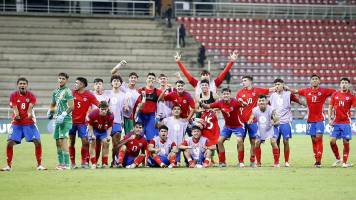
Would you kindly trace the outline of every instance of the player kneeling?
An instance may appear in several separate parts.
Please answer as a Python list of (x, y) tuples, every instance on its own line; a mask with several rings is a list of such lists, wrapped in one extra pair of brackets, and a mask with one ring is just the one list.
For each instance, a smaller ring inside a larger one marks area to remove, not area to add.
[(145, 159), (145, 153), (147, 146), (146, 138), (143, 135), (143, 124), (139, 122), (136, 122), (133, 131), (125, 135), (125, 136), (120, 142), (118, 146), (120, 150), (121, 151), (119, 151), (117, 167), (135, 168), (141, 164)]
[(105, 101), (101, 101), (99, 105), (99, 109), (93, 110), (89, 115), (89, 123), (88, 130), (89, 128), (90, 151), (90, 159), (92, 164), (91, 168), (94, 169), (98, 166), (97, 165), (96, 152), (95, 151), (97, 143), (100, 143), (102, 147), (102, 167), (104, 168), (108, 166), (108, 158), (110, 141), (111, 137), (110, 135), (112, 128), (113, 124), (114, 116), (109, 110), (109, 104)]
[(180, 149), (184, 151), (184, 156), (186, 161), (189, 168), (196, 168), (209, 167), (211, 160), (212, 152), (216, 149), (215, 145), (210, 144), (209, 140), (206, 138), (201, 136), (201, 129), (197, 126), (193, 126), (192, 129), (192, 136), (185, 140), (183, 142), (179, 147)]
[(150, 156), (148, 160), (148, 165), (152, 167), (156, 167), (158, 166), (164, 168), (168, 166), (168, 168), (172, 168), (176, 167), (176, 153), (178, 152), (177, 147), (175, 142), (169, 139), (168, 138), (168, 127), (164, 125), (161, 125), (159, 129), (159, 136), (154, 137), (150, 142), (148, 146), (148, 151), (150, 152)]
[(279, 167), (279, 149), (276, 140), (276, 138), (274, 138), (274, 132), (278, 130), (273, 126), (279, 123), (279, 122), (278, 118), (276, 114), (275, 110), (273, 110), (271, 106), (267, 105), (267, 99), (266, 95), (260, 95), (258, 99), (257, 105), (259, 105), (257, 107), (253, 108), (252, 113), (249, 119), (248, 124), (252, 124), (254, 122), (254, 118), (256, 118), (258, 127), (256, 138), (255, 149), (256, 158), (257, 162), (257, 166), (260, 167), (261, 165), (261, 150), (260, 146), (265, 140), (270, 139), (271, 139), (272, 152), (273, 152), (274, 160), (274, 167)]

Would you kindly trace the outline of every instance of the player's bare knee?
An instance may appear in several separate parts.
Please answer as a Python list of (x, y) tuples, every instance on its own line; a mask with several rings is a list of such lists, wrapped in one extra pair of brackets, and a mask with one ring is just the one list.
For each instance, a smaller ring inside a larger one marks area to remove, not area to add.
[(343, 139), (343, 143), (345, 144), (349, 143), (349, 140), (347, 139)]

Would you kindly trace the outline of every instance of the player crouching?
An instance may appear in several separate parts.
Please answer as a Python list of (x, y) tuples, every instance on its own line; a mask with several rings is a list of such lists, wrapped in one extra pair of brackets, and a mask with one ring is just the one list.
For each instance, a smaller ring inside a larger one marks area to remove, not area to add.
[(89, 132), (90, 148), (90, 159), (92, 164), (91, 168), (96, 170), (97, 164), (96, 153), (95, 151), (97, 142), (100, 142), (102, 147), (102, 167), (105, 168), (108, 166), (108, 158), (110, 141), (111, 137), (109, 133), (111, 133), (112, 128), (113, 124), (114, 116), (109, 110), (109, 104), (105, 101), (101, 101), (99, 105), (99, 109), (93, 110), (89, 115), (89, 124), (88, 128)]
[(183, 142), (179, 147), (180, 149), (184, 151), (184, 156), (186, 161), (189, 168), (200, 168), (205, 167), (203, 168), (209, 167), (211, 160), (212, 152), (216, 149), (215, 145), (210, 144), (209, 140), (206, 138), (201, 136), (201, 131), (200, 127), (196, 126), (192, 126), (192, 136), (185, 140)]
[(150, 156), (147, 161), (149, 166), (152, 167), (156, 167), (158, 166), (164, 168), (168, 166), (168, 168), (172, 168), (176, 167), (176, 153), (178, 152), (177, 147), (175, 142), (168, 139), (168, 127), (164, 125), (162, 125), (159, 129), (159, 136), (154, 137), (150, 142), (148, 146), (148, 150), (150, 154)]
[(139, 122), (136, 122), (133, 131), (125, 135), (125, 136), (120, 142), (118, 146), (120, 150), (119, 151), (117, 167), (135, 168), (141, 164), (145, 159), (145, 152), (147, 147), (147, 143), (146, 139), (143, 135), (143, 124)]

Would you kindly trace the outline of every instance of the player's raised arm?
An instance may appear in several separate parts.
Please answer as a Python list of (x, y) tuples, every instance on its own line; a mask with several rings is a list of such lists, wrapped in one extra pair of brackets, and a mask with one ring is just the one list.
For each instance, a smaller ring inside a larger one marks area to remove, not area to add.
[(181, 63), (181, 55), (178, 51), (177, 53), (176, 51), (175, 60), (178, 65), (178, 66), (184, 75), (187, 79), (190, 84), (195, 88), (198, 84), (198, 80), (193, 77), (188, 71), (185, 66)]
[(235, 62), (236, 62), (238, 58), (238, 54), (239, 55), (237, 51), (236, 50), (232, 52), (229, 57), (229, 61), (222, 72), (218, 75), (218, 77), (214, 80), (216, 87), (219, 87), (221, 85), (225, 78), (227, 74), (230, 70)]
[(114, 75), (119, 75), (119, 69), (127, 64), (128, 63), (124, 60), (122, 60), (111, 70), (111, 74)]

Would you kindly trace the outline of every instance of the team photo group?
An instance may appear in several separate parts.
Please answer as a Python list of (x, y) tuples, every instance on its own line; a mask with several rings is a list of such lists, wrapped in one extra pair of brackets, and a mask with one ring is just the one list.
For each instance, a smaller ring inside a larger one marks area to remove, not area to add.
[[(229, 60), (225, 67), (214, 80), (210, 75), (210, 71), (202, 70), (199, 78), (193, 77), (183, 64), (179, 52), (174, 57), (184, 79), (177, 72), (175, 80), (168, 80), (169, 74), (160, 74), (150, 73), (139, 76), (136, 72), (132, 72), (126, 77), (120, 76), (120, 69), (128, 66), (124, 59), (110, 71), (110, 83), (104, 83), (102, 76), (90, 81), (83, 77), (75, 77), (74, 86), (69, 85), (70, 74), (63, 72), (58, 74), (58, 86), (52, 93), (47, 114), (48, 119), (53, 120), (53, 136), (55, 140), (58, 164), (54, 169), (65, 170), (80, 168), (96, 169), (101, 168), (126, 168), (149, 167), (174, 168), (178, 167), (199, 168), (236, 166), (237, 163), (226, 163), (225, 141), (237, 142), (237, 152), (232, 152), (238, 161), (237, 167), (244, 168), (246, 163), (252, 168), (269, 166), (261, 162), (261, 144), (267, 142), (271, 144), (271, 155), (274, 168), (294, 166), (289, 160), (291, 150), (289, 142), (292, 137), (292, 103), (306, 108), (308, 112), (306, 118), (307, 127), (306, 134), (310, 136), (314, 158), (314, 167), (321, 168), (324, 148), (323, 137), (326, 122), (332, 127), (328, 146), (335, 157), (335, 162), (323, 164), (347, 168), (353, 166), (348, 161), (350, 146), (349, 142), (352, 138), (351, 117), (351, 109), (356, 106), (356, 97), (353, 92), (350, 79), (345, 77), (339, 80), (339, 88), (328, 88), (320, 87), (321, 77), (317, 74), (310, 75), (310, 87), (302, 88), (291, 88), (280, 78), (274, 79), (272, 88), (262, 88), (253, 85), (253, 76), (241, 75), (241, 88), (237, 91), (221, 87), (226, 76), (239, 57), (236, 51), (229, 56)], [(6, 148), (7, 165), (1, 171), (11, 171), (15, 145), (20, 144), (23, 139), (34, 144), (38, 171), (47, 169), (42, 163), (42, 145), (33, 110), (36, 104), (35, 91), (28, 90), (29, 82), (24, 76), (17, 79), (17, 90), (10, 95), (9, 102), (13, 115)], [(249, 161), (245, 160), (245, 141), (250, 144)], [(80, 161), (76, 158), (76, 142), (81, 142)], [(135, 85), (139, 78), (146, 79), (146, 85), (142, 87)], [(185, 88), (186, 82), (194, 88), (194, 93), (188, 92)], [(336, 141), (342, 139), (343, 147), (340, 154)], [(219, 125), (219, 116), (223, 116), (224, 126)], [(110, 84), (111, 89), (104, 91), (104, 84)], [(93, 83), (93, 90), (88, 88), (88, 81)], [(324, 106), (328, 108), (326, 117), (323, 110)], [(54, 151), (54, 147), (44, 151)], [(330, 98), (330, 103), (325, 102)]]

